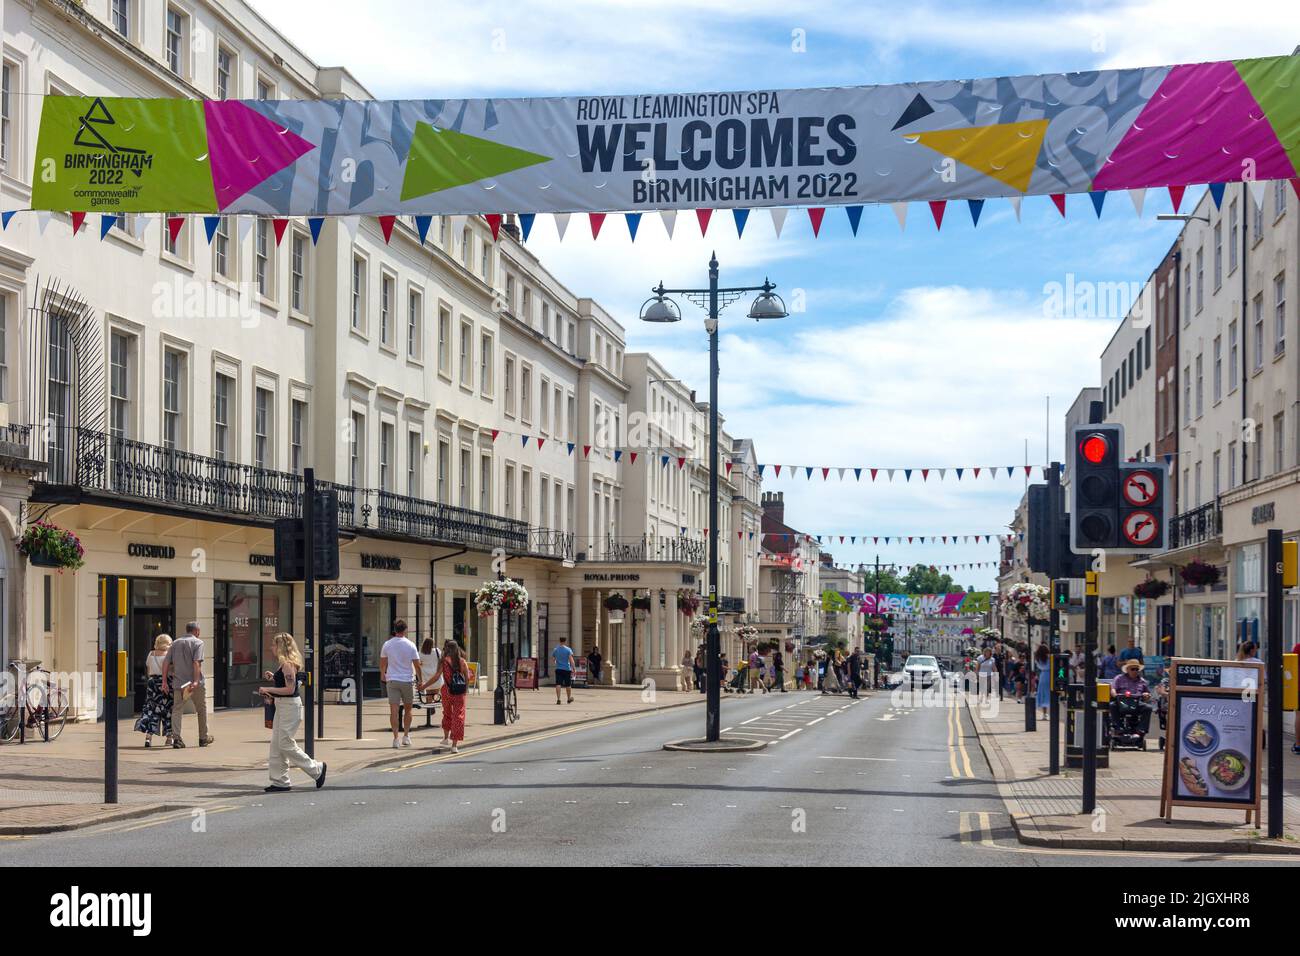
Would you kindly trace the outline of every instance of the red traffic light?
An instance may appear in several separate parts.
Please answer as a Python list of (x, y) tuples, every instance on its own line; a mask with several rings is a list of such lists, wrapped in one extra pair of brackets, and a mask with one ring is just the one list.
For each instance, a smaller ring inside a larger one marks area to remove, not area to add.
[(1110, 450), (1110, 442), (1104, 436), (1097, 434), (1091, 434), (1080, 443), (1080, 451), (1085, 459), (1092, 464), (1100, 464), (1106, 460)]

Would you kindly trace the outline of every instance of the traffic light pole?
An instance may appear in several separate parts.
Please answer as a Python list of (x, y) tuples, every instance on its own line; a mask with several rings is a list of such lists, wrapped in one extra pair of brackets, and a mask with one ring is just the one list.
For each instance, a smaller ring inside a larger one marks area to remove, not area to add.
[(1283, 697), (1282, 626), (1283, 604), (1283, 555), (1282, 530), (1272, 529), (1267, 532), (1266, 549), (1267, 588), (1266, 609), (1268, 651), (1264, 687), (1270, 691), (1265, 698), (1267, 709), (1268, 825), (1268, 839), (1280, 839), (1283, 835)]
[[(1061, 569), (1067, 562), (1067, 555), (1062, 553), (1060, 520), (1063, 507), (1060, 490), (1060, 463), (1054, 461), (1049, 464), (1047, 476), (1048, 492), (1048, 545), (1049, 565), (1053, 570), (1050, 576), (1053, 582), (1062, 576)], [(1049, 689), (1049, 774), (1054, 775), (1059, 774), (1059, 706), (1056, 694)], [(1054, 656), (1059, 648), (1059, 609), (1057, 604), (1054, 584), (1049, 584), (1049, 596), (1050, 602), (1048, 642), (1049, 650), (1049, 675), (1054, 665)], [(1036, 716), (1037, 708), (1035, 700), (1033, 710)]]
[(1054, 688), (1050, 686), (1050, 676), (1055, 665), (1055, 656), (1059, 651), (1059, 610), (1053, 605), (1050, 615), (1049, 656), (1049, 775), (1057, 775), (1060, 771), (1060, 758), (1059, 749), (1060, 727), (1059, 697)]
[(1092, 814), (1096, 807), (1097, 737), (1096, 701), (1097, 675), (1096, 649), (1098, 633), (1098, 598), (1095, 587), (1089, 587), (1085, 600), (1085, 641), (1084, 645), (1085, 663), (1084, 667), (1083, 748), (1082, 813)]
[(304, 750), (309, 757), (314, 757), (314, 743), (316, 731), (313, 701), (314, 684), (315, 606), (315, 520), (316, 488), (313, 468), (305, 468), (303, 474), (304, 497), (302, 506), (304, 558), (304, 662), (307, 680), (303, 704), (305, 712), (304, 731)]
[[(1033, 628), (1036, 620), (1030, 614), (1026, 619), (1026, 647), (1025, 658), (1021, 665), (1025, 670), (1026, 678), (1028, 677), (1028, 669), (1033, 658), (1032, 652), (1033, 642)], [(1036, 732), (1036, 721), (1037, 717), (1036, 708), (1026, 694), (1023, 702), (1024, 712), (1024, 728), (1026, 732)], [(1028, 683), (1026, 679), (1026, 687), (1028, 687)]]

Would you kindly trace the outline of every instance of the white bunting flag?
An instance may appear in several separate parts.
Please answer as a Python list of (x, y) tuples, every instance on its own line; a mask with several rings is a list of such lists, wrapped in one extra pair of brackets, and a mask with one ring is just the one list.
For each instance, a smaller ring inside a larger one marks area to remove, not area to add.
[[(355, 215), (342, 217), (342, 224), (347, 231), (351, 241), (355, 241), (359, 229), (360, 221), (360, 217)], [(453, 233), (454, 236), (460, 233)]]
[(1018, 196), (1011, 196), (1013, 197), (1008, 197), (1014, 211), (1017, 221), (1021, 222), (1021, 209), (1022, 197)]
[(678, 213), (674, 210), (661, 210), (660, 215), (664, 225), (667, 234), (670, 239), (672, 238), (675, 225), (675, 220)]
[(1140, 219), (1143, 212), (1143, 208), (1146, 192), (1145, 188), (1128, 189), (1127, 192), (1134, 206), (1137, 215)]
[(905, 230), (908, 211), (908, 204), (904, 202), (898, 202), (890, 204), (900, 227), (900, 232)]
[(238, 241), (242, 249), (243, 244), (251, 232), (254, 220), (253, 216), (236, 216)]
[(779, 238), (789, 210), (782, 208), (770, 208), (770, 214), (775, 234), (777, 238)]
[(569, 223), (571, 214), (567, 213), (553, 213), (553, 218), (557, 234), (559, 240), (562, 241)]
[(37, 221), (39, 234), (43, 235), (51, 219), (52, 215), (51, 211), (37, 211)]
[(1264, 181), (1252, 180), (1249, 183), (1251, 194), (1257, 208), (1262, 208), (1264, 200), (1265, 186)]

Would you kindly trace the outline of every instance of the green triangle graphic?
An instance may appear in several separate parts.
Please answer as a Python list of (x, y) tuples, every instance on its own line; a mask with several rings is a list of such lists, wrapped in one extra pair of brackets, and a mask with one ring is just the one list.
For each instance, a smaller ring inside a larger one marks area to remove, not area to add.
[(416, 125), (407, 159), (401, 195), (403, 201), (496, 176), (533, 165), (550, 161), (550, 157), (448, 129), (439, 129), (422, 122)]

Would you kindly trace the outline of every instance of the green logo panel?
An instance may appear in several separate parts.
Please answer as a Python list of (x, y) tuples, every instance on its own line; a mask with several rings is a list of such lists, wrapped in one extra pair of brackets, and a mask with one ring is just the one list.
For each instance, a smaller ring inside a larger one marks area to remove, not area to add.
[(33, 208), (86, 212), (153, 212), (170, 209), (217, 212), (209, 161), (203, 102), (180, 99), (139, 99), (49, 96), (44, 98), (33, 175)]

